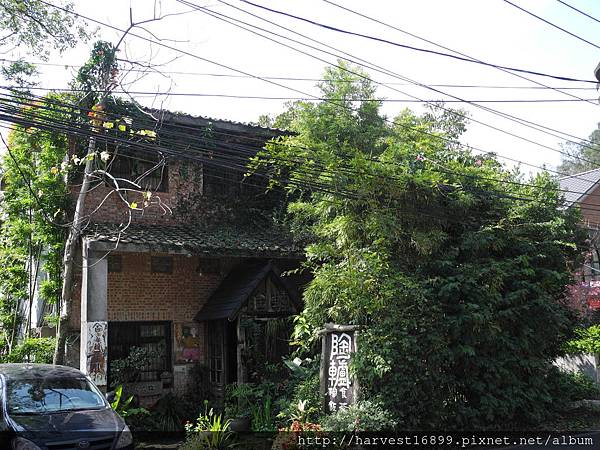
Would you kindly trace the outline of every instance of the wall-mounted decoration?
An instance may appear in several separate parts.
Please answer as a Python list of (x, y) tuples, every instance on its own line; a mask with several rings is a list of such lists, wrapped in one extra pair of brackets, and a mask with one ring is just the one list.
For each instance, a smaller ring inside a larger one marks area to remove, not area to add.
[(200, 325), (195, 323), (174, 323), (175, 333), (175, 364), (192, 363), (198, 362), (200, 359)]
[(87, 364), (86, 371), (94, 383), (100, 386), (105, 386), (107, 383), (106, 379), (107, 369), (107, 346), (108, 324), (104, 321), (88, 322), (87, 327), (88, 336), (87, 339), (87, 352), (86, 350)]

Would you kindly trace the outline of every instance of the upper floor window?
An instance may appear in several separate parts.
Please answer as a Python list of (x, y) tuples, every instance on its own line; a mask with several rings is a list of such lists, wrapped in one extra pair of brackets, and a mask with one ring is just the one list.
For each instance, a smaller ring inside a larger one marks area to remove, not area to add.
[(166, 161), (162, 162), (159, 156), (145, 153), (136, 154), (132, 152), (125, 152), (121, 149), (118, 154), (111, 160), (109, 171), (114, 177), (120, 178), (134, 182), (142, 187), (142, 189), (154, 192), (168, 192), (168, 166)]
[(203, 190), (204, 194), (213, 196), (239, 194), (241, 191), (241, 185), (243, 178), (243, 169), (231, 168), (220, 166), (216, 166), (204, 164), (203, 169)]
[(237, 166), (241, 163), (232, 163), (237, 165), (229, 168), (225, 166), (229, 163), (225, 161), (218, 166), (206, 164), (203, 165), (203, 194), (209, 196), (229, 196), (256, 195), (264, 193), (266, 188), (262, 186), (261, 180), (255, 176), (245, 177), (246, 168)]

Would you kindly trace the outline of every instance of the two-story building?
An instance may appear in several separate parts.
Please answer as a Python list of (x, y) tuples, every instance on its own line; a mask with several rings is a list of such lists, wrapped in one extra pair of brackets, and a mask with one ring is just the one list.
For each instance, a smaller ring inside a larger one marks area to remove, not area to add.
[[(222, 394), (224, 384), (252, 379), (251, 367), (258, 351), (265, 360), (278, 360), (287, 350), (286, 336), (266, 333), (269, 321), (292, 315), (299, 310), (299, 284), (291, 278), (281, 276), (281, 272), (298, 266), (302, 254), (287, 231), (272, 218), (282, 203), (277, 193), (265, 193), (265, 179), (244, 177), (243, 166), (266, 142), (283, 132), (258, 126), (169, 113), (163, 120), (164, 126), (176, 129), (183, 145), (178, 152), (167, 155), (165, 165), (152, 171), (154, 163), (151, 153), (125, 149), (112, 163), (110, 171), (114, 177), (132, 180), (146, 173), (141, 184), (166, 207), (151, 206), (139, 211), (130, 208), (102, 182), (96, 182), (86, 197), (85, 212), (91, 221), (84, 230), (78, 264), (81, 268), (76, 278), (68, 353), (69, 364), (78, 366), (103, 388), (111, 387), (111, 364), (126, 357), (134, 347), (150, 350), (153, 359), (140, 370), (136, 391), (149, 403), (169, 391), (184, 393), (190, 381), (190, 373), (195, 364), (205, 364), (216, 395)], [(229, 159), (217, 157), (221, 151), (240, 155)]]
[[(588, 256), (579, 271), (577, 284), (571, 288), (572, 302), (577, 303), (571, 306), (579, 309), (592, 312), (592, 321), (599, 316), (600, 308), (600, 168), (563, 177), (559, 181), (559, 187), (563, 192), (567, 207), (580, 207), (582, 218), (582, 226), (588, 230), (590, 242), (590, 246)], [(582, 372), (595, 381), (600, 383), (600, 360), (599, 355), (589, 354), (579, 354), (559, 358), (554, 362), (564, 370), (574, 372)]]

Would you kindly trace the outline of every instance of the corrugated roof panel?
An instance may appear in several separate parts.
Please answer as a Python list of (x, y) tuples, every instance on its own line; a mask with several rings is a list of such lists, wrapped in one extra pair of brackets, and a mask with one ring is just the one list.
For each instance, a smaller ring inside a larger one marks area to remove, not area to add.
[(585, 195), (591, 191), (595, 185), (597, 185), (600, 181), (600, 168), (577, 174), (562, 178), (558, 181), (562, 190), (568, 192), (563, 192), (567, 206), (570, 206), (574, 203), (581, 201)]

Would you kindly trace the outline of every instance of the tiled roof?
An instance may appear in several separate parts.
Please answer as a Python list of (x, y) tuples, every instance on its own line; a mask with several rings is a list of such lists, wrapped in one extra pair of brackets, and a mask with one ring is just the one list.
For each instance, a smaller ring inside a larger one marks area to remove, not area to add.
[(222, 319), (226, 319), (233, 320), (242, 305), (248, 298), (256, 288), (261, 281), (271, 272), (272, 266), (270, 262), (266, 263), (256, 263), (250, 264), (241, 264), (234, 268), (208, 300), (199, 313), (195, 316), (194, 320), (199, 321), (204, 321)]
[(596, 169), (585, 172), (576, 174), (566, 177), (564, 177), (559, 180), (560, 188), (563, 192), (567, 206), (569, 206), (576, 202), (580, 201), (587, 194), (600, 182), (600, 169)]
[(272, 262), (247, 261), (240, 264), (233, 269), (227, 276), (195, 317), (195, 321), (203, 321), (223, 319), (234, 320), (242, 306), (252, 294), (257, 287), (267, 276), (272, 275), (271, 279), (279, 285), (289, 296), (292, 303), (298, 307), (298, 302), (297, 293), (292, 286), (277, 275)]
[(155, 252), (188, 252), (196, 254), (260, 257), (299, 257), (302, 253), (300, 248), (294, 244), (290, 234), (285, 231), (274, 226), (267, 228), (249, 227), (245, 229), (231, 225), (225, 224), (209, 227), (198, 225), (177, 225), (173, 226), (132, 224), (120, 233), (115, 224), (99, 224), (91, 224), (85, 232), (86, 238), (90, 241), (118, 244), (124, 246), (128, 244), (138, 245)]
[(149, 108), (149, 111), (162, 117), (163, 120), (174, 123), (181, 122), (189, 123), (190, 125), (203, 126), (211, 125), (217, 128), (222, 128), (231, 129), (243, 132), (249, 132), (262, 134), (270, 138), (276, 136), (284, 135), (290, 133), (290, 131), (271, 127), (265, 127), (257, 124), (214, 118), (206, 116), (194, 115), (186, 113), (154, 109)]

